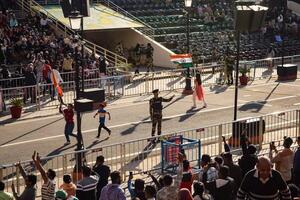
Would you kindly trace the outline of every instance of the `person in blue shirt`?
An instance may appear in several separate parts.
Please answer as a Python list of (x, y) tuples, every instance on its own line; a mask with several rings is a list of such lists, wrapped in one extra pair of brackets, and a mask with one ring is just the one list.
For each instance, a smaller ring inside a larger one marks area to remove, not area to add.
[(111, 134), (111, 130), (106, 127), (105, 124), (105, 119), (107, 114), (109, 116), (109, 120), (111, 120), (111, 116), (109, 112), (108, 112), (104, 109), (105, 105), (105, 103), (101, 103), (99, 108), (97, 112), (94, 116), (94, 119), (98, 114), (99, 116), (99, 120), (98, 133), (97, 138), (101, 137), (100, 136), (101, 130), (103, 127), (108, 133), (110, 137)]

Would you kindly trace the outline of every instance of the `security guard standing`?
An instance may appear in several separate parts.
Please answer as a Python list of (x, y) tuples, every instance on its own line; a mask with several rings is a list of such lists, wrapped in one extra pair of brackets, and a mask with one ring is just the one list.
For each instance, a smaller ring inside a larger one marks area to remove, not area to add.
[(160, 90), (156, 89), (151, 92), (155, 95), (154, 96), (151, 100), (150, 98), (150, 114), (152, 122), (152, 137), (156, 136), (155, 135), (156, 126), (157, 124), (157, 134), (160, 135), (161, 135), (161, 131), (162, 115), (162, 111), (163, 107), (162, 106), (162, 102), (170, 102), (173, 98), (175, 95), (167, 99), (166, 99), (162, 97), (158, 97), (159, 91)]

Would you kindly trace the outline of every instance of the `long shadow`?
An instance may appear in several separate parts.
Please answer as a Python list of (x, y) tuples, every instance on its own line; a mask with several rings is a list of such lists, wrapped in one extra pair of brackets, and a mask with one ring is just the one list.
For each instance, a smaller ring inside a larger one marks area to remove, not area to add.
[(203, 107), (201, 108), (196, 109), (192, 107), (193, 108), (191, 108), (187, 110), (185, 115), (184, 115), (179, 118), (179, 122), (182, 122), (186, 120), (197, 113), (199, 111), (203, 109)]
[(183, 78), (181, 77), (177, 77), (176, 79), (168, 83), (167, 84), (168, 87), (170, 87), (178, 82)]
[[(149, 117), (145, 117), (145, 118), (141, 120), (141, 122), (133, 124), (132, 126), (126, 129), (119, 134), (123, 135), (127, 135), (133, 133), (140, 124), (145, 123), (150, 123), (152, 122), (148, 120), (150, 120), (150, 115)], [(168, 107), (178, 101), (184, 97), (184, 95), (181, 96), (165, 106), (162, 108), (164, 109)], [(169, 120), (171, 119), (163, 119), (163, 121)]]
[(221, 86), (217, 85), (212, 86), (214, 87), (210, 87), (210, 91), (214, 92), (216, 94), (223, 92), (225, 92), (228, 88), (230, 86), (224, 85), (219, 85)]
[(30, 131), (19, 136), (15, 138), (1, 144), (0, 145), (0, 146), (5, 145), (16, 140), (21, 138), (34, 132), (41, 129), (46, 127), (59, 121), (64, 118), (60, 118), (52, 122), (46, 124), (42, 126)]
[(208, 75), (210, 76), (205, 77), (202, 81), (204, 82), (212, 78), (213, 78), (213, 74)]
[(142, 161), (148, 157), (148, 156), (157, 145), (159, 143), (155, 143), (149, 142), (139, 154), (131, 160), (124, 166), (123, 166), (121, 170), (125, 170), (126, 171), (131, 170), (142, 171), (139, 169), (137, 169), (137, 167)]
[(96, 145), (108, 140), (110, 137), (106, 137), (105, 139), (100, 140), (96, 140), (92, 142), (89, 146), (88, 146), (84, 148), (89, 149), (95, 146), (96, 146)]

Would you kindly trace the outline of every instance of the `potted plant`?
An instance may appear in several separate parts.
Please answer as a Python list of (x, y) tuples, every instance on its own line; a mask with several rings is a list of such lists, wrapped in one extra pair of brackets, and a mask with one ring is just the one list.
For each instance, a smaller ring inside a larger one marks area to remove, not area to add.
[(10, 101), (11, 106), (10, 109), (11, 114), (12, 118), (20, 118), (21, 116), (23, 102), (22, 99), (18, 98), (12, 98)]
[(239, 78), (241, 86), (242, 85), (247, 85), (248, 81), (248, 78), (246, 74), (251, 71), (249, 70), (251, 69), (248, 69), (245, 65), (243, 68), (242, 66), (239, 70), (239, 72), (242, 74)]

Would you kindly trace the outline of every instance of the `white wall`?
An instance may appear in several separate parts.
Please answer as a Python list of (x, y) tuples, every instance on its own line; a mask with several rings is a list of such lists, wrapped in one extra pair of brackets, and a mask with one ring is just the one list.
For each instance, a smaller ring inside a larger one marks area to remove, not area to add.
[(293, 11), (293, 13), (298, 14), (296, 15), (300, 16), (300, 4), (293, 1), (289, 1), (287, 2), (288, 8), (289, 9)]

